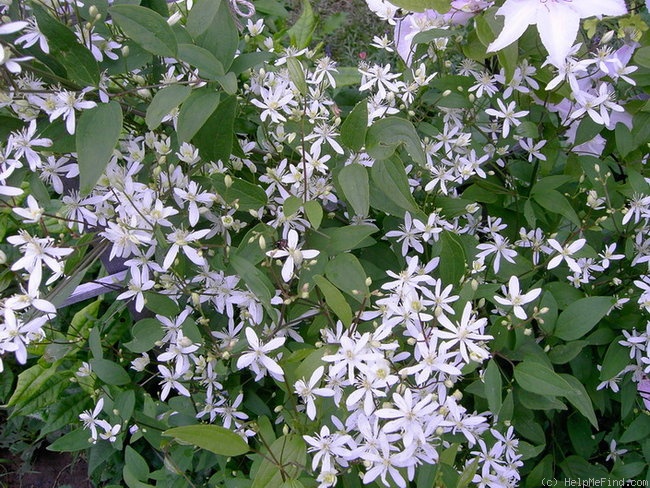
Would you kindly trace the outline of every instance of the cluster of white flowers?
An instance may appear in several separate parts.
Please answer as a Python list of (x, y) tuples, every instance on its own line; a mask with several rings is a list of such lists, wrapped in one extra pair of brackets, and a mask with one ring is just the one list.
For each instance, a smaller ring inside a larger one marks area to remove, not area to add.
[(473, 452), (481, 467), (478, 478), (513, 485), (519, 478), (517, 468), (522, 464), (516, 452), (517, 443), (511, 428), (504, 436), (494, 429), (489, 432), (499, 440), (488, 447), (482, 437), (489, 429), (489, 413), (470, 412), (459, 403), (462, 393), (453, 387), (462, 376), (462, 370), (472, 364), (480, 364), (490, 356), (486, 344), (492, 337), (484, 333), (487, 319), (477, 317), (468, 301), (463, 308), (460, 319), (455, 319), (452, 304), (460, 298), (450, 295), (451, 287), (432, 277), (438, 260), (421, 267), (417, 257), (407, 258), (408, 268), (398, 274), (390, 273), (395, 280), (382, 285), (387, 294), (376, 301), (376, 310), (369, 310), (359, 315), (352, 328), (346, 330), (339, 321), (335, 330), (324, 330), (324, 341), (328, 348), (336, 347), (333, 353), (323, 356), (323, 360), (330, 364), (325, 375), (322, 367), (318, 368), (307, 383), (304, 379), (295, 383), (295, 390), (305, 404), (309, 418), (316, 417), (315, 397), (330, 397), (337, 407), (344, 405), (348, 415), (335, 414), (330, 417), (333, 430), (325, 424), (316, 436), (304, 436), (313, 454), (312, 468), (320, 470), (321, 487), (334, 486), (337, 474), (351, 463), (361, 461), (367, 469), (362, 479), (366, 484), (378, 478), (388, 487), (391, 480), (402, 488), (408, 485), (404, 476), (412, 481), (417, 465), (438, 463), (439, 450), (448, 447), (444, 434), (461, 434), (469, 446), (479, 445), (481, 451)]

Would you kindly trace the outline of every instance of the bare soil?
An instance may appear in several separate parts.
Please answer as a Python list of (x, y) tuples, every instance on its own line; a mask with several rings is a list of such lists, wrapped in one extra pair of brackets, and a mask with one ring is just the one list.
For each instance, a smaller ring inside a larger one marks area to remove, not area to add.
[(0, 453), (0, 488), (94, 488), (87, 477), (87, 463), (81, 458), (72, 456), (66, 453), (56, 453), (43, 450), (37, 451), (31, 463), (27, 465), (18, 457), (3, 449)]

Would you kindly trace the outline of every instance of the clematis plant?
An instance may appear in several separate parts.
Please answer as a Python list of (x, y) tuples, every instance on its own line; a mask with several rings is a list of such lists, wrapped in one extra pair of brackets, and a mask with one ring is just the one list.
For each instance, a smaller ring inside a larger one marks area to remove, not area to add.
[(2, 438), (36, 439), (54, 451), (81, 453), (94, 485), (166, 488), (236, 486), (297, 488), (474, 486), (489, 487), (537, 486), (583, 473), (601, 480), (650, 480), (648, 393), (650, 366), (650, 174), (648, 167), (650, 104), (649, 18), (643, 0), (453, 0), (368, 0), (369, 13), (381, 24), (365, 59), (339, 60), (323, 31), (308, 1), (296, 17), (283, 0), (75, 1), (0, 3), (0, 267), (0, 402), (9, 420), (0, 427)]

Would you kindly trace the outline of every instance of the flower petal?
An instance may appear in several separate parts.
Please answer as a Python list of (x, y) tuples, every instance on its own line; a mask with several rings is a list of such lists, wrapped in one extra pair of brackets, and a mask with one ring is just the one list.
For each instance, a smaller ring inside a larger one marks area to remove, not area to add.
[(568, 5), (556, 3), (547, 2), (547, 8), (538, 10), (537, 23), (537, 28), (539, 32), (542, 43), (548, 52), (551, 63), (557, 67), (562, 66), (566, 59), (576, 38), (580, 22), (580, 15)]
[(504, 27), (499, 35), (488, 47), (487, 52), (496, 52), (510, 45), (523, 35), (528, 26), (535, 23), (536, 17), (536, 13), (540, 5), (539, 0), (507, 0), (503, 6), (495, 14), (505, 16), (504, 23)]

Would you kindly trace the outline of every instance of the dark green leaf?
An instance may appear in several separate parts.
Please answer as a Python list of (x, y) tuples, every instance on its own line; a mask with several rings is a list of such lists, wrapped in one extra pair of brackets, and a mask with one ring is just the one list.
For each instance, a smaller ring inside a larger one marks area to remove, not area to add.
[(325, 275), (330, 282), (359, 302), (363, 302), (368, 292), (367, 286), (365, 282), (366, 278), (365, 272), (359, 261), (353, 254), (348, 253), (344, 253), (338, 255), (328, 263), (325, 269)]
[(351, 164), (341, 169), (337, 176), (338, 182), (346, 199), (350, 204), (356, 215), (361, 216), (367, 216), (369, 211), (370, 199), (370, 191), (368, 171), (365, 167), (359, 164)]
[(581, 221), (567, 198), (559, 192), (555, 190), (546, 190), (539, 192), (534, 192), (532, 195), (533, 199), (542, 207), (551, 212), (562, 215), (576, 225), (581, 226)]
[(293, 45), (300, 49), (307, 47), (311, 41), (312, 36), (315, 30), (317, 24), (317, 20), (312, 8), (309, 0), (302, 0), (302, 11), (300, 16), (294, 25), (287, 32)]
[(219, 104), (193, 138), (193, 141), (203, 157), (207, 160), (227, 162), (233, 150), (234, 138), (234, 124), (237, 108), (237, 98), (231, 96), (221, 100)]
[(497, 412), (500, 410), (502, 403), (502, 380), (499, 368), (494, 359), (491, 359), (486, 367), (484, 376), (485, 390), (489, 408), (493, 412)]
[(650, 416), (643, 414), (639, 414), (637, 418), (635, 418), (627, 428), (619, 440), (622, 443), (627, 443), (636, 441), (650, 437)]
[(123, 367), (109, 360), (96, 358), (90, 360), (90, 364), (94, 373), (95, 373), (100, 380), (109, 385), (125, 385), (130, 383), (131, 379), (129, 375)]
[(115, 24), (123, 30), (126, 35), (143, 48), (155, 55), (167, 57), (172, 57), (176, 56), (177, 50), (177, 43), (176, 38), (172, 29), (161, 15), (150, 9), (136, 5), (117, 5), (110, 8), (109, 12)]
[(149, 476), (149, 468), (147, 463), (143, 457), (134, 449), (130, 446), (126, 446), (125, 453), (125, 463), (128, 467), (131, 473), (140, 481), (146, 481)]
[(198, 69), (201, 77), (208, 80), (216, 80), (225, 74), (224, 69), (220, 61), (216, 59), (212, 53), (205, 49), (191, 44), (178, 44), (178, 59)]
[(240, 436), (232, 431), (222, 427), (214, 425), (199, 424), (179, 427), (169, 429), (163, 432), (163, 436), (172, 437), (177, 441), (193, 445), (219, 455), (228, 456), (238, 456), (244, 454), (250, 450), (249, 446), (246, 443)]
[(620, 373), (624, 368), (630, 364), (630, 348), (620, 345), (618, 340), (623, 338), (619, 336), (619, 338), (615, 339), (610, 345), (603, 360), (602, 367), (599, 378), (602, 381), (606, 381), (610, 380)]
[(514, 374), (516, 381), (523, 389), (540, 395), (563, 396), (570, 393), (572, 389), (571, 385), (563, 378), (545, 364), (537, 360), (532, 359), (528, 359), (523, 361), (515, 367)]
[(333, 285), (323, 277), (319, 275), (314, 275), (314, 281), (324, 295), (327, 304), (339, 318), (345, 326), (349, 326), (352, 321), (352, 312), (350, 306), (345, 299), (342, 293)]
[(377, 232), (378, 229), (373, 225), (351, 225), (337, 228), (323, 229), (321, 231), (325, 236), (329, 236), (329, 241), (323, 247), (317, 246), (318, 248), (323, 250), (332, 256), (344, 251), (352, 250), (358, 248), (364, 241), (369, 236)]
[(69, 452), (82, 451), (91, 446), (90, 432), (84, 429), (78, 429), (68, 433), (54, 441), (51, 445), (47, 446), (47, 450), (55, 452)]
[(466, 264), (466, 257), (463, 246), (458, 236), (445, 230), (441, 235), (440, 273), (440, 277), (445, 285), (451, 284), (454, 285), (458, 283), (465, 272)]
[(316, 200), (312, 200), (304, 203), (304, 209), (307, 217), (309, 221), (314, 229), (318, 229), (322, 221), (323, 215), (323, 210), (321, 204)]
[(178, 304), (173, 300), (167, 296), (160, 294), (160, 293), (148, 291), (144, 293), (146, 307), (153, 312), (167, 317), (171, 317), (178, 314), (180, 311)]
[(616, 301), (610, 297), (587, 297), (579, 300), (569, 305), (559, 316), (555, 328), (554, 335), (566, 341), (570, 341), (578, 339), (582, 337), (594, 328), (598, 323), (609, 311)]
[(358, 103), (346, 118), (341, 127), (340, 134), (341, 142), (350, 149), (357, 152), (361, 150), (365, 143), (368, 126), (368, 117), (367, 100), (363, 99)]
[(239, 37), (237, 28), (233, 19), (233, 14), (230, 10), (228, 1), (221, 1), (217, 12), (208, 28), (196, 39), (196, 44), (212, 53), (221, 63), (225, 71), (228, 71), (233, 62), (239, 41)]
[(265, 308), (271, 313), (273, 309), (270, 306), (270, 301), (274, 293), (274, 288), (268, 277), (252, 264), (239, 256), (233, 255), (230, 261), (233, 268), (241, 278), (243, 282), (256, 296), (262, 303)]
[(187, 20), (186, 27), (191, 36), (195, 38), (202, 34), (211, 26), (220, 7), (221, 0), (196, 0), (188, 15)]
[(169, 114), (175, 108), (185, 101), (191, 95), (191, 88), (186, 85), (170, 85), (158, 91), (153, 98), (147, 109), (145, 121), (150, 130), (156, 129), (161, 123), (163, 118)]
[(366, 139), (366, 150), (371, 157), (378, 160), (383, 160), (391, 157), (400, 145), (404, 144), (407, 152), (415, 163), (423, 166), (426, 165), (426, 158), (418, 135), (412, 123), (405, 119), (393, 116), (390, 116), (375, 122), (371, 125), (367, 132)]
[(132, 333), (133, 340), (123, 345), (131, 351), (137, 353), (141, 353), (149, 351), (154, 347), (156, 342), (160, 340), (164, 337), (165, 333), (160, 323), (157, 319), (150, 318), (146, 318), (139, 321), (133, 326)]
[(636, 50), (634, 57), (634, 63), (638, 65), (642, 66), (646, 68), (650, 68), (650, 46), (645, 46)]
[(378, 202), (373, 199), (373, 190), (378, 190), (383, 194), (379, 198), (384, 201), (388, 199), (396, 206), (403, 210), (395, 216), (404, 217), (404, 211), (409, 211), (413, 217), (418, 214), (419, 210), (410, 192), (408, 181), (404, 167), (400, 161), (393, 159), (388, 159), (384, 160), (376, 160), (370, 171), (373, 184), (370, 189), (371, 201), (372, 206), (382, 210), (379, 206), (382, 202)]
[(223, 175), (215, 175), (212, 179), (220, 194), (227, 203), (232, 204), (236, 202), (240, 211), (257, 210), (265, 205), (267, 201), (267, 196), (263, 189), (259, 186), (242, 179), (236, 178), (232, 178), (232, 185), (226, 186)]
[(106, 104), (101, 104), (94, 108), (83, 112), (79, 119), (76, 135), (76, 142), (80, 179), (80, 190), (83, 195), (91, 192), (109, 162), (119, 138), (122, 128), (122, 111), (118, 102), (110, 102)]
[(47, 13), (41, 6), (35, 3), (31, 3), (32, 10), (37, 20), (40, 32), (47, 37), (52, 54), (65, 68), (69, 79), (82, 86), (88, 85), (97, 86), (99, 82), (100, 74), (98, 65), (91, 52), (85, 47), (79, 43), (74, 33)]
[(296, 478), (302, 470), (306, 460), (306, 453), (305, 442), (300, 435), (293, 434), (289, 434), (279, 438), (272, 443), (269, 449), (273, 457), (268, 456), (262, 462), (255, 476), (251, 488), (261, 488), (280, 487), (283, 483), (285, 477)]
[(177, 131), (179, 142), (190, 142), (196, 133), (204, 126), (219, 104), (220, 98), (220, 93), (209, 87), (206, 87), (194, 90), (181, 107), (178, 118), (178, 126)]
[(565, 410), (567, 409), (566, 405), (554, 396), (545, 395), (541, 395), (522, 389), (518, 389), (517, 394), (517, 398), (521, 405), (530, 410)]
[(273, 53), (263, 52), (253, 52), (251, 53), (245, 53), (238, 56), (233, 62), (230, 68), (230, 72), (238, 75), (249, 69), (268, 62), (272, 60), (274, 56)]
[(571, 390), (563, 396), (585, 417), (586, 417), (596, 430), (598, 428), (598, 422), (594, 410), (592, 402), (584, 386), (578, 379), (571, 375), (567, 374), (561, 374), (560, 376), (571, 386)]

